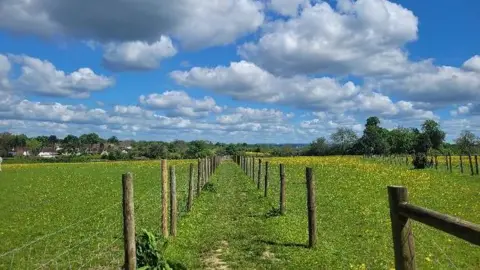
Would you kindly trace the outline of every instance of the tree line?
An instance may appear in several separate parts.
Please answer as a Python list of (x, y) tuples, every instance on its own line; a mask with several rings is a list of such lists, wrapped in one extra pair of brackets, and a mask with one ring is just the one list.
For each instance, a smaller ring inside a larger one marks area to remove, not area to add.
[(310, 156), (333, 155), (415, 155), (417, 162), (424, 161), (428, 154), (461, 154), (478, 153), (480, 146), (478, 137), (470, 131), (464, 130), (453, 144), (445, 143), (445, 133), (437, 122), (433, 120), (427, 120), (418, 128), (411, 128), (399, 127), (389, 130), (382, 127), (378, 117), (368, 117), (363, 132), (360, 137), (353, 129), (340, 127), (328, 138), (320, 137), (309, 144), (304, 145), (286, 144), (280, 145), (276, 144), (216, 143), (210, 141), (198, 140), (189, 142), (177, 140), (171, 142), (153, 141), (121, 141), (115, 136), (105, 139), (94, 133), (83, 134), (78, 137), (74, 135), (68, 135), (61, 139), (54, 135), (46, 136), (28, 137), (24, 134), (0, 133), (0, 156), (6, 157), (14, 150), (21, 148), (28, 149), (32, 156), (36, 156), (44, 148), (54, 148), (59, 155), (68, 156), (93, 156), (98, 158), (119, 159), (154, 159), (163, 158), (172, 159), (199, 158), (214, 155), (245, 155), (295, 156), (304, 155)]

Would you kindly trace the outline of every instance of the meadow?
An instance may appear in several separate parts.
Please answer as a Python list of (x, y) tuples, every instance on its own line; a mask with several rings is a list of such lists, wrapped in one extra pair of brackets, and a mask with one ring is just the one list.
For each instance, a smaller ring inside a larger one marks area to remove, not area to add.
[[(263, 188), (258, 190), (256, 184), (233, 162), (224, 162), (211, 179), (216, 191), (204, 193), (194, 201), (193, 211), (187, 214), (182, 210), (178, 226), (178, 236), (170, 241), (166, 257), (186, 264), (189, 269), (228, 267), (232, 269), (393, 269), (393, 249), (386, 186), (391, 185), (407, 186), (412, 203), (480, 224), (480, 178), (456, 173), (450, 174), (442, 170), (412, 170), (403, 165), (395, 165), (354, 157), (314, 157), (268, 158), (270, 178), (268, 198), (263, 198)], [(160, 232), (160, 170), (158, 161), (75, 164), (51, 164), (5, 165), (0, 177), (0, 236), (2, 240), (0, 247), (0, 269), (43, 269), (60, 268), (115, 269), (122, 264), (123, 254), (121, 196), (121, 174), (129, 170), (134, 174), (135, 212), (137, 230), (143, 228)], [(480, 249), (457, 238), (415, 222), (413, 226), (416, 248), (416, 261), (419, 269), (478, 269), (480, 265)], [(315, 175), (317, 200), (318, 243), (316, 249), (306, 249), (307, 233), (305, 167), (312, 167)], [(196, 160), (181, 160), (168, 162), (176, 166), (179, 208), (184, 208), (187, 189), (188, 165)], [(280, 162), (286, 165), (286, 216), (271, 215), (278, 206)]]

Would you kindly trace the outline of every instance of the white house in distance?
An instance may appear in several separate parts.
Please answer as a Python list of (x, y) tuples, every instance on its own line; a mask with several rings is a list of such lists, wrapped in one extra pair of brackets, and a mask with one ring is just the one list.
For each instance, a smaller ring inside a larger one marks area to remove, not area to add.
[(57, 151), (52, 147), (45, 147), (43, 148), (42, 148), (38, 155), (38, 157), (47, 158), (53, 158), (57, 156)]

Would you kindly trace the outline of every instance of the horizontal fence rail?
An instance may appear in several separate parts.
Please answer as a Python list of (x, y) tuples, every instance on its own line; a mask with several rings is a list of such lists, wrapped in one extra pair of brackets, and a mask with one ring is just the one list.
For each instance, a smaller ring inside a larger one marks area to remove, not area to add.
[(416, 269), (415, 258), (415, 246), (413, 233), (412, 229), (411, 220), (417, 221), (462, 239), (467, 241), (475, 245), (480, 246), (480, 226), (454, 217), (408, 203), (408, 193), (406, 188), (401, 186), (388, 186), (388, 191), (394, 251), (395, 261), (395, 267), (397, 270), (412, 269)]

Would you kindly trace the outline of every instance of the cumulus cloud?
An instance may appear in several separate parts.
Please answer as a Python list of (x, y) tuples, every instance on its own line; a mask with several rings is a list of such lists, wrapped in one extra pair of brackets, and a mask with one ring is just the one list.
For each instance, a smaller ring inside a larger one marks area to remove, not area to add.
[(262, 35), (258, 41), (247, 43), (239, 47), (239, 54), (248, 60), (257, 64), (276, 74), (312, 74), (317, 73), (340, 74), (347, 74), (351, 73), (360, 75), (390, 72), (399, 64), (405, 64), (407, 55), (399, 49), (405, 44), (417, 39), (418, 19), (411, 11), (399, 5), (386, 0), (360, 0), (356, 1), (340, 0), (336, 9), (324, 1), (303, 7), (300, 16), (287, 20), (278, 20), (270, 23), (264, 27)]
[(436, 104), (440, 106), (448, 105), (452, 103), (461, 103), (471, 101), (480, 101), (479, 91), (480, 87), (480, 77), (477, 72), (449, 66), (435, 66), (430, 63), (429, 67), (422, 70), (416, 70), (404, 75), (387, 78), (375, 79), (376, 83), (375, 86), (386, 93), (394, 93), (395, 95), (410, 101)]
[(202, 99), (194, 99), (185, 92), (181, 91), (167, 91), (161, 94), (155, 93), (146, 96), (144, 95), (140, 96), (139, 100), (141, 104), (149, 108), (154, 109), (166, 110), (169, 116), (203, 117), (208, 115), (210, 112), (214, 113), (218, 113), (222, 111), (222, 108), (218, 106), (213, 98), (209, 97), (205, 97)]
[(351, 82), (348, 82), (343, 84), (334, 79), (326, 77), (310, 79), (306, 77), (300, 76), (288, 78), (284, 77), (278, 77), (264, 70), (252, 63), (242, 61), (231, 63), (229, 67), (223, 66), (219, 66), (215, 68), (205, 68), (195, 67), (187, 71), (175, 71), (171, 73), (171, 77), (178, 83), (185, 86), (191, 86), (200, 87), (214, 91), (218, 93), (229, 95), (236, 99), (288, 105), (305, 109), (320, 109), (336, 107), (343, 107), (351, 103), (351, 98), (359, 93), (359, 88)]
[(471, 71), (480, 72), (480, 55), (476, 55), (464, 62), (462, 67), (466, 70)]
[(273, 109), (258, 109), (242, 107), (237, 107), (233, 112), (229, 114), (225, 114), (217, 117), (217, 122), (221, 124), (231, 125), (235, 125), (241, 123), (250, 123), (254, 122), (261, 123), (281, 123), (287, 119), (292, 117), (292, 115), (288, 115), (281, 111)]
[(119, 42), (139, 40), (153, 42), (163, 35), (168, 35), (179, 39), (185, 47), (195, 48), (232, 43), (239, 37), (254, 31), (264, 22), (263, 5), (257, 1), (249, 0), (202, 1), (190, 0), (165, 1), (161, 0), (124, 1), (108, 0), (100, 1), (54, 0), (2, 0), (0, 4), (0, 28), (19, 33), (31, 33), (43, 36), (65, 35), (87, 40), (97, 40), (103, 42), (115, 41)]
[(138, 70), (149, 70), (158, 68), (161, 60), (175, 55), (177, 51), (168, 37), (162, 36), (158, 41), (151, 43), (140, 41), (132, 41), (120, 43), (109, 43), (104, 46), (104, 51), (103, 60), (106, 67), (115, 71)]
[(305, 6), (309, 5), (309, 0), (272, 0), (268, 3), (268, 7), (274, 11), (282, 15), (287, 16), (295, 16), (297, 15), (299, 10)]
[(89, 97), (91, 92), (104, 90), (114, 84), (113, 78), (108, 77), (94, 73), (90, 68), (81, 68), (73, 72), (68, 74), (63, 71), (59, 70), (50, 62), (46, 60), (42, 60), (24, 55), (9, 55), (7, 62), (10, 60), (10, 64), (17, 64), (20, 68), (20, 75), (8, 81), (4, 76), (3, 81), (1, 72), (8, 73), (9, 69), (3, 68), (0, 72), (0, 81), (2, 84), (9, 84), (10, 89), (18, 94), (21, 92), (49, 96), (57, 96), (77, 98), (85, 98)]

